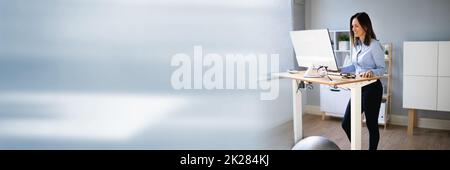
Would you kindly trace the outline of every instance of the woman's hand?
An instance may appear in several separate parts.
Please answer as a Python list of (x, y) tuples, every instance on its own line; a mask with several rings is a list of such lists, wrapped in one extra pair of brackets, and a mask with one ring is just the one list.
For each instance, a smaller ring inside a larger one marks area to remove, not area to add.
[(371, 71), (373, 70), (369, 70), (365, 72), (358, 74), (361, 76), (359, 77), (366, 78), (370, 78), (374, 76), (373, 72)]

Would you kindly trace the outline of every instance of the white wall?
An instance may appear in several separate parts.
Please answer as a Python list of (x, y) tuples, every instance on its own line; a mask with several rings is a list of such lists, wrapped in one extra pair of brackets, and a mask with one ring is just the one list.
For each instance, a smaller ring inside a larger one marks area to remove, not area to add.
[[(392, 94), (393, 92), (392, 110), (393, 114), (406, 115), (406, 110), (402, 108), (402, 72), (403, 64), (402, 60), (403, 54), (403, 41), (416, 41), (439, 40), (446, 41), (450, 40), (450, 1), (446, 0), (380, 0), (376, 1), (366, 0), (306, 0), (306, 25), (307, 29), (327, 28), (332, 29), (349, 29), (349, 18), (357, 12), (366, 11), (371, 18), (374, 29), (378, 39), (382, 42), (393, 42), (393, 81)], [(419, 116), (423, 117), (443, 119), (450, 119), (450, 113), (446, 112), (419, 111)], [(319, 88), (315, 88), (315, 90), (309, 93), (307, 103), (313, 105), (319, 105)]]

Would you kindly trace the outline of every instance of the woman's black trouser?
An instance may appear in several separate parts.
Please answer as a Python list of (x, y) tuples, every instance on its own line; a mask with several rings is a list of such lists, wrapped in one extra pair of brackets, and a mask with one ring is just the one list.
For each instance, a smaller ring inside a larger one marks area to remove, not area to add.
[[(361, 109), (361, 113), (364, 112), (366, 119), (366, 124), (369, 131), (369, 150), (376, 150), (378, 145), (379, 140), (379, 136), (378, 119), (381, 102), (382, 100), (383, 88), (380, 80), (376, 80), (378, 81), (362, 87), (362, 95), (361, 102), (362, 100)], [(342, 127), (347, 135), (347, 136), (351, 141), (350, 135), (350, 131), (351, 127), (350, 123), (351, 111), (351, 99), (348, 103), (342, 123)]]

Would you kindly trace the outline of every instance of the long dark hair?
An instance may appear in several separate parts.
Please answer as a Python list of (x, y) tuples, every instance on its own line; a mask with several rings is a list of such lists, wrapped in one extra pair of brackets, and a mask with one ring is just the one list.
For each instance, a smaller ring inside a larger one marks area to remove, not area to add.
[(353, 15), (350, 20), (350, 32), (352, 43), (352, 44), (354, 47), (357, 39), (354, 35), (354, 33), (352, 29), (353, 28), (352, 23), (353, 19), (355, 19), (356, 18), (361, 26), (365, 31), (366, 33), (364, 38), (364, 42), (361, 42), (368, 46), (369, 44), (370, 46), (371, 39), (376, 39), (376, 36), (373, 30), (372, 24), (370, 19), (367, 13), (363, 12), (360, 12)]

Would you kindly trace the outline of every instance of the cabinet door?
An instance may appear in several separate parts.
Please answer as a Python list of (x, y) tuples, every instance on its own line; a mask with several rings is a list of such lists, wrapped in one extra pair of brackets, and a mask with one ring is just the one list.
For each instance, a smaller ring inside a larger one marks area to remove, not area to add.
[(438, 99), (437, 110), (440, 111), (450, 111), (450, 77), (438, 77)]
[(450, 64), (449, 66), (450, 60), (450, 41), (441, 41), (440, 40), (439, 45), (438, 54), (439, 52), (438, 59), (438, 76), (443, 76), (450, 77)]
[(329, 87), (324, 85), (320, 85), (320, 108), (322, 112), (335, 112), (335, 106), (333, 100), (333, 94), (329, 89)]
[(428, 110), (436, 110), (437, 102), (437, 77), (415, 76), (403, 76), (403, 108), (410, 108)]
[(334, 89), (328, 86), (322, 85), (321, 84), (320, 95), (320, 105), (321, 111), (335, 114), (341, 116), (343, 116), (349, 100), (350, 98), (350, 91), (341, 89)]
[(428, 76), (437, 76), (438, 45), (437, 41), (433, 42), (404, 42), (404, 46), (403, 69), (403, 75)]

